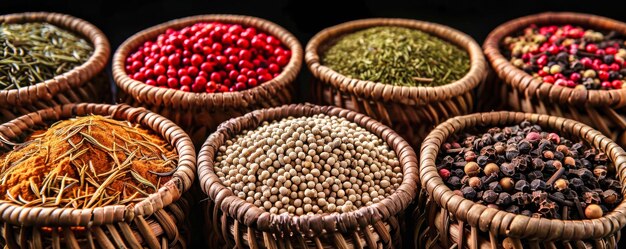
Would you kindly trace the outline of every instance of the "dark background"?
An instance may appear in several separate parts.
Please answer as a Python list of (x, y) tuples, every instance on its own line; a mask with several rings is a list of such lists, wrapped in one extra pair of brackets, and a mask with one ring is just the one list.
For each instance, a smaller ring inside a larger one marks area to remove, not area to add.
[[(124, 40), (137, 32), (154, 25), (178, 18), (202, 14), (234, 14), (249, 15), (264, 18), (284, 27), (298, 37), (304, 49), (308, 40), (316, 33), (324, 28), (347, 21), (363, 18), (378, 17), (391, 17), (415, 19), (439, 23), (455, 28), (470, 35), (480, 44), (492, 29), (508, 20), (522, 16), (547, 11), (569, 11), (590, 13), (626, 21), (626, 1), (600, 1), (596, 0), (576, 1), (551, 0), (537, 1), (528, 0), (524, 1), (470, 1), (431, 0), (421, 1), (398, 1), (394, 0), (362, 1), (321, 0), (315, 1), (258, 1), (222, 0), (218, 1), (200, 0), (155, 1), (141, 0), (85, 0), (81, 1), (31, 0), (0, 0), (0, 14), (34, 11), (60, 12), (84, 19), (100, 28), (109, 39), (113, 53)], [(298, 96), (295, 100), (299, 102), (308, 100), (307, 89), (309, 74), (304, 65), (298, 80)], [(203, 235), (193, 237), (202, 240)], [(620, 248), (626, 244), (622, 239)], [(110, 64), (107, 69), (110, 74)]]
[[(160, 0), (156, 1), (140, 0), (84, 0), (80, 1), (36, 0), (0, 0), (0, 14), (33, 11), (45, 11), (65, 13), (87, 20), (102, 30), (109, 39), (113, 53), (124, 40), (135, 33), (144, 29), (173, 19), (200, 14), (234, 14), (249, 15), (264, 18), (284, 27), (297, 37), (304, 48), (311, 37), (324, 28), (347, 21), (363, 18), (378, 17), (392, 17), (416, 19), (444, 24), (462, 31), (473, 37), (477, 42), (482, 43), (490, 31), (498, 25), (511, 19), (530, 14), (548, 11), (571, 11), (595, 14), (626, 21), (626, 1), (600, 1), (596, 0), (576, 1), (551, 0), (543, 1), (484, 1), (479, 0), (459, 1), (442, 0), (410, 1), (384, 0), (373, 1), (344, 1), (340, 0), (294, 1), (281, 0), (277, 1), (229, 0)], [(298, 80), (298, 100), (308, 100), (307, 86), (310, 75), (304, 65)], [(107, 69), (110, 74), (110, 65)]]

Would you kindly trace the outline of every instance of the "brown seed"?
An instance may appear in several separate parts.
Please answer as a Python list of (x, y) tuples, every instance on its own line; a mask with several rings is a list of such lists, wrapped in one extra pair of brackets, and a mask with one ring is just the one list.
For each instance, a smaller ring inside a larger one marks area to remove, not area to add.
[(484, 171), (484, 172), (486, 175), (490, 175), (494, 173), (499, 173), (500, 169), (498, 165), (494, 163), (489, 163), (485, 166)]
[(594, 219), (599, 218), (603, 216), (603, 212), (601, 207), (599, 205), (595, 204), (589, 204), (585, 209), (585, 215), (587, 219)]
[(553, 165), (557, 170), (562, 168), (563, 164), (559, 161), (555, 161), (557, 160), (553, 161)]
[(551, 151), (547, 150), (543, 152), (543, 156), (544, 158), (549, 160), (554, 158), (554, 153)]
[(468, 181), (468, 185), (473, 188), (481, 188), (482, 186), (482, 182), (480, 178), (478, 177), (471, 177)]
[(575, 159), (571, 157), (567, 156), (569, 157), (565, 157), (564, 161), (565, 165), (571, 166), (575, 166)]
[(557, 179), (554, 184), (554, 188), (559, 191), (562, 191), (568, 188), (569, 182), (567, 180), (563, 179)]
[(503, 190), (509, 192), (513, 190), (515, 185), (515, 184), (512, 178), (508, 177), (501, 178), (499, 182), (502, 187)]
[(558, 145), (556, 149), (556, 151), (558, 151), (564, 154), (565, 155), (567, 155), (569, 152), (569, 148), (567, 146), (563, 145)]
[(471, 177), (479, 175), (480, 171), (480, 166), (475, 162), (469, 162), (465, 165), (464, 170), (465, 174)]

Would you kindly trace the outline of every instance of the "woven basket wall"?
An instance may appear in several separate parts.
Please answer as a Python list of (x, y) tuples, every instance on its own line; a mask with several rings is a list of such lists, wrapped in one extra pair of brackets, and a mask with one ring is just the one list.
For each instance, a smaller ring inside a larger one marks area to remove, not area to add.
[[(487, 71), (487, 65), (479, 45), (469, 36), (454, 29), (438, 24), (406, 19), (366, 19), (345, 23), (322, 30), (309, 41), (306, 48), (305, 60), (315, 79), (312, 84), (312, 92), (314, 101), (318, 104), (325, 105), (333, 105), (363, 113), (391, 127), (413, 145), (417, 147), (433, 126), (450, 117), (469, 113), (473, 111), (474, 105), (474, 88), (484, 81)], [(468, 73), (461, 79), (446, 85), (435, 87), (418, 87), (396, 86), (349, 78), (321, 64), (320, 59), (321, 54), (340, 36), (375, 26), (398, 26), (421, 30), (458, 46), (468, 52), (471, 62), (471, 67)]]
[(502, 239), (509, 237), (517, 248), (617, 248), (617, 242), (620, 237), (620, 230), (626, 223), (626, 202), (622, 201), (615, 209), (598, 219), (576, 220), (567, 220), (536, 218), (510, 213), (487, 207), (454, 194), (446, 185), (438, 173), (436, 166), (436, 159), (441, 146), (451, 135), (476, 126), (483, 127), (503, 126), (517, 124), (525, 120), (535, 123), (548, 130), (552, 130), (571, 139), (582, 141), (595, 148), (606, 153), (614, 164), (619, 180), (624, 184), (626, 180), (626, 152), (613, 141), (590, 127), (574, 120), (545, 115), (511, 112), (492, 112), (475, 114), (453, 118), (443, 123), (430, 133), (422, 145), (420, 159), (420, 179), (430, 198), (422, 204), (426, 212), (420, 219), (426, 226), (415, 237), (418, 248), (498, 248), (502, 248)]
[[(0, 126), (0, 135), (11, 142), (18, 142), (35, 129), (44, 127), (56, 121), (78, 116), (94, 114), (108, 116), (120, 120), (127, 120), (133, 123), (140, 124), (162, 136), (177, 150), (179, 157), (177, 169), (171, 180), (166, 183), (156, 192), (144, 200), (133, 205), (116, 205), (88, 209), (23, 207), (8, 203), (0, 203), (0, 245), (10, 248), (148, 248), (152, 249), (165, 248), (185, 248), (189, 233), (187, 217), (191, 206), (184, 194), (190, 187), (195, 177), (196, 163), (195, 149), (190, 139), (183, 130), (170, 121), (156, 114), (149, 112), (142, 108), (134, 108), (124, 105), (82, 104), (70, 104), (42, 110), (20, 117)], [(81, 226), (84, 229), (74, 229)]]
[(484, 43), (484, 51), (493, 69), (494, 80), (489, 81), (481, 90), (481, 96), (497, 96), (497, 98), (483, 98), (494, 102), (480, 104), (483, 111), (494, 109), (503, 108), (508, 110), (547, 114), (569, 118), (580, 121), (593, 127), (622, 145), (626, 145), (626, 90), (582, 90), (558, 86), (551, 84), (543, 84), (541, 79), (536, 79), (522, 70), (514, 66), (503, 55), (500, 50), (501, 41), (507, 36), (512, 35), (531, 24), (543, 25), (568, 23), (598, 30), (612, 30), (626, 36), (626, 23), (603, 17), (585, 14), (573, 13), (553, 13), (549, 12), (515, 19), (501, 25), (491, 32)]
[[(173, 20), (144, 30), (131, 37), (122, 44), (115, 53), (113, 61), (113, 74), (120, 93), (119, 97), (122, 102), (135, 106), (141, 106), (166, 117), (173, 121), (187, 131), (196, 145), (201, 145), (209, 134), (215, 130), (219, 124), (233, 117), (239, 116), (256, 109), (271, 107), (291, 103), (293, 88), (292, 84), (300, 70), (303, 52), (300, 44), (293, 35), (278, 25), (263, 19), (248, 16), (226, 15), (202, 15)], [(292, 51), (292, 58), (279, 76), (254, 88), (238, 92), (218, 93), (191, 93), (178, 90), (155, 87), (129, 78), (125, 71), (125, 58), (146, 41), (152, 40), (169, 28), (179, 29), (200, 22), (214, 22), (214, 21), (240, 24), (244, 26), (254, 27), (277, 38)]]
[[(223, 123), (206, 141), (200, 151), (198, 168), (199, 182), (204, 192), (208, 197), (208, 204), (205, 208), (207, 232), (207, 238), (212, 248), (308, 248), (402, 248), (400, 232), (404, 227), (404, 210), (412, 201), (418, 189), (417, 174), (417, 157), (410, 145), (391, 129), (364, 115), (336, 107), (323, 107), (311, 105), (289, 105), (282, 107), (258, 110)], [(247, 129), (254, 129), (264, 121), (279, 120), (286, 117), (310, 116), (321, 113), (333, 116), (343, 117), (357, 124), (384, 139), (397, 154), (404, 173), (402, 183), (395, 193), (378, 203), (347, 213), (335, 213), (319, 215), (290, 216), (270, 214), (234, 195), (232, 191), (225, 187), (214, 172), (213, 167), (217, 149), (228, 139)]]
[(111, 90), (108, 78), (104, 70), (110, 55), (110, 46), (106, 37), (98, 28), (83, 20), (65, 14), (39, 12), (0, 15), (0, 23), (46, 22), (73, 32), (89, 41), (94, 48), (93, 54), (85, 63), (63, 74), (34, 85), (10, 90), (0, 90), (0, 123), (5, 122), (26, 114), (39, 110), (65, 104), (84, 102), (99, 103), (111, 102)]

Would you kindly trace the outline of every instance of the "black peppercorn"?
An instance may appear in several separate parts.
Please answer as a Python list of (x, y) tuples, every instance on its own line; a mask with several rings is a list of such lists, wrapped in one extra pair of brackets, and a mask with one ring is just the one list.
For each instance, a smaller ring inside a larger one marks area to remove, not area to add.
[(489, 157), (487, 156), (478, 156), (476, 160), (476, 162), (481, 166), (485, 166), (488, 162), (489, 164)]
[(500, 171), (501, 171), (503, 175), (508, 176), (513, 176), (515, 173), (515, 166), (510, 163), (503, 163), (500, 167)]
[(529, 192), (530, 190), (530, 186), (527, 181), (523, 180), (520, 180), (515, 183), (515, 190), (519, 191), (520, 192)]
[(519, 153), (524, 154), (528, 154), (532, 148), (532, 147), (531, 143), (526, 140), (523, 140), (519, 142), (517, 146), (518, 146)]
[(497, 201), (494, 203), (502, 207), (508, 206), (509, 205), (513, 202), (510, 194), (509, 194), (505, 192), (501, 192), (503, 193), (499, 193), (498, 196)]
[(543, 173), (541, 171), (537, 170), (533, 171), (531, 171), (527, 176), (527, 180), (532, 182), (533, 181), (537, 179), (543, 179)]
[(502, 186), (498, 183), (500, 182), (491, 182), (490, 184), (489, 182), (488, 189), (493, 191), (499, 193), (503, 191)]
[(492, 203), (497, 202), (495, 201), (499, 199), (498, 198), (499, 194), (491, 190), (487, 190), (483, 192), (482, 200), (486, 202), (487, 203)]
[(545, 182), (543, 180), (539, 179), (535, 179), (530, 183), (530, 187), (531, 191), (544, 190), (548, 187), (547, 186)]
[(599, 204), (601, 201), (600, 195), (598, 193), (594, 192), (585, 192), (582, 197), (584, 200), (586, 204)]
[(469, 199), (474, 199), (476, 197), (477, 193), (474, 188), (467, 186), (469, 187), (466, 187), (461, 190), (464, 198)]
[(447, 183), (455, 188), (458, 188), (463, 185), (461, 183), (461, 178), (460, 178), (457, 176), (452, 176), (448, 178)]
[(518, 149), (515, 145), (511, 145), (507, 146), (505, 154), (506, 154), (506, 158), (507, 160), (511, 160), (515, 157), (519, 155), (520, 153)]

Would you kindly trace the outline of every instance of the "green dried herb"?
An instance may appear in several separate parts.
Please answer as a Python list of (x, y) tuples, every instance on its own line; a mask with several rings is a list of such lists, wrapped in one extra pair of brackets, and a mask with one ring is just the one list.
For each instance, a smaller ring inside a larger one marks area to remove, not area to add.
[(86, 62), (93, 52), (93, 47), (88, 41), (70, 32), (47, 23), (32, 23), (14, 24), (0, 23), (0, 55), (0, 90), (14, 89), (39, 83), (64, 73)]
[(469, 71), (470, 61), (468, 53), (460, 48), (441, 39), (415, 29), (390, 26), (382, 26), (362, 30), (339, 38), (322, 56), (322, 63), (334, 70), (349, 77), (388, 84), (406, 86), (437, 86), (447, 84), (459, 80)]

